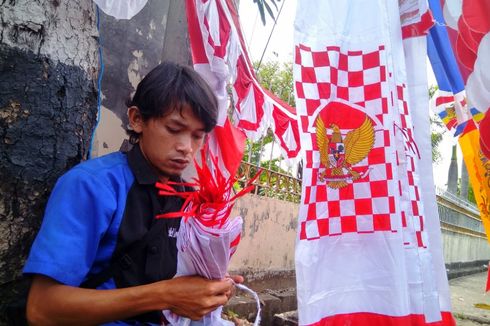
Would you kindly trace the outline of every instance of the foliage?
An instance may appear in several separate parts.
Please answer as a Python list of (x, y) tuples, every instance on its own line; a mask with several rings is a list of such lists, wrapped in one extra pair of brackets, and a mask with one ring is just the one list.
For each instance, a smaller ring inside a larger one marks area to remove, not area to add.
[(268, 2), (269, 2), (275, 7), (276, 12), (278, 9), (276, 2), (280, 2), (280, 0), (253, 0), (254, 3), (256, 3), (261, 19), (263, 25), (266, 25), (266, 20), (265, 11), (268, 11), (267, 12), (272, 19), (275, 20), (275, 17), (272, 9)]
[[(258, 80), (263, 87), (267, 89), (288, 104), (293, 107), (295, 106), (294, 93), (294, 84), (292, 63), (267, 62), (261, 64), (260, 68), (256, 72)], [(258, 64), (257, 62), (253, 64), (256, 68)]]
[(429, 98), (432, 98), (438, 90), (439, 90), (438, 85), (431, 85), (429, 88), (428, 93), (429, 91)]
[[(432, 114), (430, 118), (431, 130), (432, 160), (434, 164), (441, 160), (442, 156), (438, 148), (438, 146), (443, 139), (443, 135), (445, 131), (445, 127), (437, 115)], [(428, 91), (429, 93), (429, 97), (432, 98), (438, 90), (438, 86), (435, 85), (430, 86)]]
[(468, 201), (476, 205), (477, 205), (475, 196), (473, 188), (470, 182), (468, 189), (468, 198), (466, 198)]
[[(262, 64), (256, 73), (259, 83), (266, 89), (283, 100), (285, 102), (294, 107), (294, 97), (293, 80), (292, 63), (267, 62)], [(273, 142), (274, 138), (273, 132), (269, 129), (266, 135), (256, 142), (247, 139), (247, 147), (248, 149), (244, 156), (243, 160), (264, 168), (283, 173), (288, 173), (278, 167), (281, 159), (277, 158), (270, 160), (261, 161), (264, 146)], [(257, 66), (257, 62), (253, 65)]]
[(430, 117), (431, 130), (431, 137), (432, 157), (432, 161), (435, 163), (439, 162), (442, 158), (442, 156), (438, 148), (438, 147), (441, 142), (443, 138), (443, 135), (445, 131), (443, 123), (438, 118), (436, 115), (434, 115)]

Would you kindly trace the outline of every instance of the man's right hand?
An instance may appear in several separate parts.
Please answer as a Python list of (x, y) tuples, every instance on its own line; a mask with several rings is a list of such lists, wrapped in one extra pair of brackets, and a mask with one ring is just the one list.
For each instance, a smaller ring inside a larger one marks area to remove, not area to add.
[(177, 314), (194, 320), (198, 320), (228, 301), (228, 297), (233, 287), (232, 279), (216, 280), (209, 280), (196, 276), (179, 277), (154, 283), (139, 286), (109, 290), (102, 290), (86, 289), (64, 285), (46, 276), (36, 275), (33, 279), (27, 305), (27, 317), (31, 325), (95, 325), (117, 320), (121, 320), (147, 312), (161, 310), (170, 310)]
[(197, 276), (184, 276), (154, 283), (155, 286), (160, 286), (162, 298), (166, 308), (171, 311), (180, 316), (188, 317), (193, 320), (199, 320), (212, 311), (225, 304), (228, 300), (228, 295), (232, 290), (234, 285), (232, 280), (228, 278), (221, 280), (210, 280)]

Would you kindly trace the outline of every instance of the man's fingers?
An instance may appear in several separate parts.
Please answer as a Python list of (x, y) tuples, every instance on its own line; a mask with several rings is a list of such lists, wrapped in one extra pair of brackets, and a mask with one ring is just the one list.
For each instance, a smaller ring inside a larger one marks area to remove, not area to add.
[(240, 284), (244, 282), (244, 277), (240, 275), (228, 275), (230, 276), (226, 276), (231, 279), (236, 283)]
[(218, 281), (214, 281), (213, 287), (211, 290), (213, 295), (220, 295), (232, 290), (234, 284), (232, 280), (230, 279), (223, 279), (225, 280)]

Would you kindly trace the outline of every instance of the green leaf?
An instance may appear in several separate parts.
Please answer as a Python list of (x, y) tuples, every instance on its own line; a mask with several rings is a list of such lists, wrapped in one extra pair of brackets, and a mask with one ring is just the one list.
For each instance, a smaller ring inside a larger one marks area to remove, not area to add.
[(265, 0), (264, 3), (263, 1), (265, 7), (269, 14), (272, 18), (274, 20), (275, 20), (274, 13), (273, 13), (271, 8)]
[[(275, 20), (274, 12), (270, 6), (267, 2), (267, 0), (254, 0), (252, 1), (257, 4), (257, 8), (258, 8), (261, 19), (263, 25), (266, 25), (266, 21), (265, 12), (266, 9), (272, 19)], [(268, 0), (269, 1), (273, 4), (277, 11), (278, 8), (276, 3), (274, 2), (280, 0)], [(264, 6), (265, 8), (265, 10), (264, 11)]]

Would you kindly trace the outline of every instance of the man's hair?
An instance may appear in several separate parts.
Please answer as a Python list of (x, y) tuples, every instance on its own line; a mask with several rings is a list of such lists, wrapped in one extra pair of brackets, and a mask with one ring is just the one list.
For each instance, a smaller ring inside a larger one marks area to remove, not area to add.
[[(206, 132), (210, 132), (215, 126), (217, 122), (218, 110), (218, 102), (211, 88), (201, 76), (195, 71), (189, 67), (170, 62), (163, 62), (148, 73), (138, 85), (133, 98), (126, 103), (128, 107), (135, 106), (139, 108), (143, 121), (148, 121), (149, 119), (162, 117), (176, 110), (181, 110), (186, 105), (190, 106), (194, 115), (204, 124)], [(138, 139), (139, 135), (135, 132), (131, 130), (126, 130), (130, 137), (130, 142), (135, 143)]]

